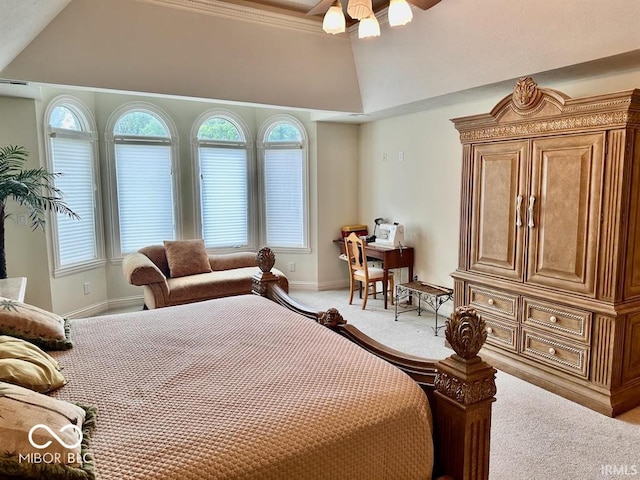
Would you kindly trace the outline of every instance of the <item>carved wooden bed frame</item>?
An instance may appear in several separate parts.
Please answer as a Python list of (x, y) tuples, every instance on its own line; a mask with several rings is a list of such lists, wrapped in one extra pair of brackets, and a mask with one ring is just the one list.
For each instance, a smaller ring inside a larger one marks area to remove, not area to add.
[(332, 308), (325, 312), (311, 310), (292, 299), (278, 284), (278, 277), (271, 272), (275, 262), (275, 256), (269, 247), (263, 247), (257, 255), (260, 272), (253, 277), (253, 292), (276, 302), (335, 331), (368, 351), (389, 362), (409, 375), (425, 392), (429, 400), (433, 416), (434, 469), (433, 478), (464, 480), (488, 479), (492, 404), (495, 399), (495, 369), (482, 361), (478, 354), (487, 336), (485, 324), (472, 308), (462, 306), (457, 308), (451, 318), (447, 320), (445, 335), (449, 344), (456, 353), (443, 360), (431, 360), (406, 354), (389, 348), (367, 336), (355, 327), (347, 323), (336, 309)]

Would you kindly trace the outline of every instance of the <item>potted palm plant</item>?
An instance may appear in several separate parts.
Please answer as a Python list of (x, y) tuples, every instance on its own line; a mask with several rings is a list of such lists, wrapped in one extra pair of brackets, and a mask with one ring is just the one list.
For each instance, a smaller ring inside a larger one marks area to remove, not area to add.
[(54, 186), (53, 180), (61, 173), (52, 173), (43, 168), (23, 169), (24, 164), (27, 160), (28, 154), (24, 146), (10, 146), (0, 147), (0, 279), (7, 278), (5, 247), (5, 221), (8, 216), (6, 209), (6, 201), (11, 198), (29, 210), (29, 219), (33, 230), (45, 227), (45, 212), (49, 210), (65, 214), (77, 219), (79, 218), (77, 214), (71, 210), (63, 200), (62, 192)]

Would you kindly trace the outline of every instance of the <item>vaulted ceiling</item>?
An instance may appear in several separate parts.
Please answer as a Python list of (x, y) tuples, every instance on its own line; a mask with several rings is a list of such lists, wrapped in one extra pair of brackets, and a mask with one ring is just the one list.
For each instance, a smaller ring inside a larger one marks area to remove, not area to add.
[[(426, 10), (413, 6), (414, 20), (407, 26), (392, 29), (382, 21), (382, 37), (359, 41), (352, 28), (345, 34), (330, 36), (321, 31), (322, 13), (308, 16), (320, 0), (273, 0), (258, 2), (231, 0), (0, 0), (0, 77), (30, 82), (181, 96), (326, 111), (329, 119), (364, 113), (371, 119), (423, 109), (450, 95), (503, 84), (523, 75), (561, 75), (565, 72), (596, 72), (603, 69), (636, 67), (640, 65), (640, 3), (621, 0), (595, 0), (564, 0), (560, 2), (532, 2), (528, 0), (418, 0), (414, 3), (437, 4)], [(385, 9), (387, 1), (374, 1), (376, 9)]]

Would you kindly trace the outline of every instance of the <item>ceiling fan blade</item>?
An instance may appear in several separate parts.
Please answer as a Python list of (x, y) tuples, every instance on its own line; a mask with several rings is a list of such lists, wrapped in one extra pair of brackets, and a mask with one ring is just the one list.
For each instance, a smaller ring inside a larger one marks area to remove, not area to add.
[(432, 7), (441, 1), (439, 0), (407, 0), (408, 2), (409, 3), (414, 5), (415, 6), (424, 10), (426, 10)]
[(329, 8), (333, 2), (333, 0), (320, 0), (318, 3), (307, 12), (307, 15), (323, 15)]

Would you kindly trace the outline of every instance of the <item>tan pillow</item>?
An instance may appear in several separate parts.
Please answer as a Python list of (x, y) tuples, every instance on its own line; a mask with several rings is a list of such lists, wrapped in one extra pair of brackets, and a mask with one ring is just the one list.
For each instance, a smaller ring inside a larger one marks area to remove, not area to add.
[(92, 428), (95, 423), (95, 407), (83, 407), (47, 396), (18, 386), (0, 382), (0, 435), (2, 446), (0, 450), (0, 478), (47, 479), (94, 479), (95, 475), (92, 457), (88, 444)]
[(58, 315), (35, 306), (2, 297), (0, 297), (0, 335), (8, 335), (29, 341), (46, 350), (62, 350), (72, 348), (72, 343), (69, 337), (69, 326), (66, 320)]
[(38, 392), (45, 393), (61, 387), (67, 383), (60, 371), (59, 363), (36, 346), (24, 340), (8, 336), (0, 336), (0, 381), (22, 386)]
[(167, 261), (169, 265), (170, 273), (172, 278), (211, 272), (211, 268), (203, 239), (196, 239), (192, 240), (164, 241), (166, 253)]

